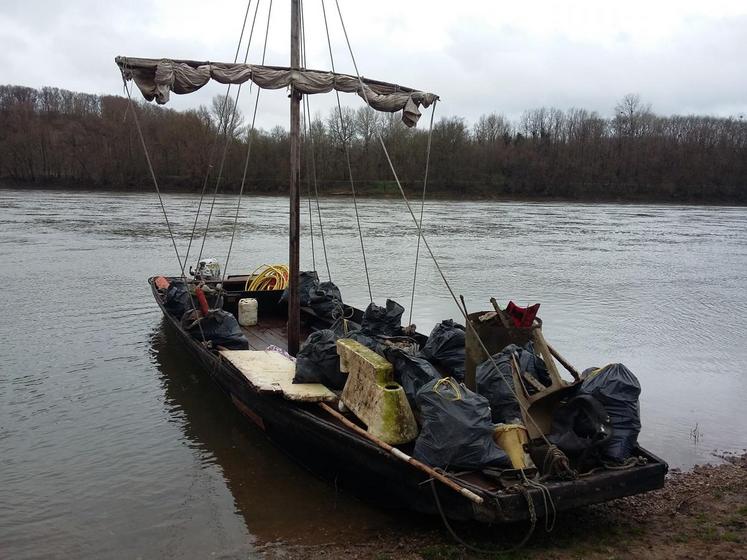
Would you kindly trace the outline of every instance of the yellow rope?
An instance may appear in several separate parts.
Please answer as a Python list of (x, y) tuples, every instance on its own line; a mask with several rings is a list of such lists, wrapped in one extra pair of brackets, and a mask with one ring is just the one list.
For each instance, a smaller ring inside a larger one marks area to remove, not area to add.
[(288, 285), (289, 271), (287, 266), (283, 264), (265, 265), (259, 267), (250, 275), (245, 284), (245, 291), (259, 291), (284, 290)]

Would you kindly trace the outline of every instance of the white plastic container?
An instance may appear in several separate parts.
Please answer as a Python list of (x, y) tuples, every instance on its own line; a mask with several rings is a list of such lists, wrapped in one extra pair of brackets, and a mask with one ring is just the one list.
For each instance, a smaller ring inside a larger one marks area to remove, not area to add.
[(253, 326), (257, 324), (258, 318), (258, 303), (256, 299), (252, 298), (244, 298), (239, 300), (238, 305), (238, 321), (241, 326)]

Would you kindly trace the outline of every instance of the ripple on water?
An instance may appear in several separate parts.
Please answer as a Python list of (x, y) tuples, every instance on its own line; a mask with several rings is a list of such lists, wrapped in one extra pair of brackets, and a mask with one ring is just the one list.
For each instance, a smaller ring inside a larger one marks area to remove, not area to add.
[[(383, 532), (405, 531), (418, 521), (366, 507), (309, 476), (250, 428), (162, 327), (145, 278), (178, 270), (153, 195), (0, 191), (0, 241), (5, 261), (22, 263), (23, 282), (13, 267), (0, 267), (0, 282), (11, 305), (1, 326), (0, 369), (0, 541), (13, 558), (63, 557), (248, 556), (255, 541), (356, 542)], [(739, 208), (638, 205), (591, 205), (432, 201), (425, 206), (424, 231), (456, 292), (465, 296), (470, 310), (489, 309), (488, 296), (525, 304), (541, 301), (546, 337), (579, 368), (622, 360), (639, 376), (642, 384), (643, 443), (678, 467), (712, 460), (711, 450), (747, 447), (747, 435), (740, 423), (747, 380), (742, 374), (747, 352), (741, 336), (747, 329), (747, 213)], [(417, 235), (402, 203), (363, 199), (359, 203), (374, 296), (379, 303), (389, 296), (408, 304)], [(251, 197), (239, 220), (232, 272), (286, 259), (287, 209), (283, 198)], [(323, 199), (322, 206), (332, 276), (348, 302), (363, 308), (368, 302), (355, 218), (348, 199)], [(439, 320), (458, 315), (422, 245), (413, 320), (426, 332)], [(205, 254), (225, 260), (236, 198), (224, 195), (217, 200), (213, 235), (206, 241)], [(194, 216), (195, 196), (165, 195), (181, 252), (185, 252)], [(303, 214), (302, 268), (311, 268), (308, 215)], [(695, 446), (688, 433), (697, 424), (704, 436)], [(318, 251), (317, 269), (327, 270)]]

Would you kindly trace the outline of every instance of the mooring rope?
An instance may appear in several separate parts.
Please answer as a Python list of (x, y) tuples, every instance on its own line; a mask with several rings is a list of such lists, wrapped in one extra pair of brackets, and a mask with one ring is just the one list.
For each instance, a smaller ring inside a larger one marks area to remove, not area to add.
[(485, 555), (489, 554), (493, 555), (510, 553), (523, 547), (529, 540), (534, 532), (536, 525), (537, 517), (532, 498), (527, 489), (522, 486), (518, 486), (519, 491), (525, 498), (530, 516), (530, 524), (527, 531), (519, 542), (506, 549), (485, 549), (477, 547), (468, 543), (459, 536), (450, 524), (441, 504), (437, 491), (434, 478), (430, 478), (430, 484), (435, 504), (444, 525), (452, 537), (456, 541), (464, 547), (476, 553)]

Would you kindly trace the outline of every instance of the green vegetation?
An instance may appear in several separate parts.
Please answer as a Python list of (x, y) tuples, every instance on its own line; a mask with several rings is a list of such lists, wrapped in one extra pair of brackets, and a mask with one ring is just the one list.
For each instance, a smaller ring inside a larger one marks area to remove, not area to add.
[[(526, 111), (515, 123), (498, 114), (483, 115), (471, 128), (459, 117), (440, 118), (434, 125), (429, 186), (430, 196), (464, 198), (483, 197), (747, 203), (747, 123), (742, 119), (690, 115), (657, 116), (634, 95), (626, 95), (615, 108), (611, 119), (583, 109), (540, 108)], [(39, 90), (18, 86), (0, 86), (0, 183), (17, 186), (135, 190), (153, 188), (126, 98), (76, 93), (46, 86)], [(380, 131), (404, 185), (414, 197), (421, 190), (427, 142), (427, 113), (417, 129), (406, 129), (397, 115), (377, 114), (363, 108), (343, 110), (343, 127), (335, 111), (325, 119), (316, 118), (309, 124), (321, 194), (349, 193), (349, 182), (344, 146), (349, 145), (353, 173), (360, 195), (381, 196), (398, 194), (375, 132)], [(209, 108), (179, 112), (138, 101), (136, 109), (159, 181), (164, 188), (198, 191), (203, 185), (223, 104), (220, 98)], [(253, 131), (246, 192), (283, 194), (287, 191), (289, 141), (285, 128)], [(248, 137), (244, 119), (236, 118), (228, 128), (229, 145), (220, 191), (236, 193), (240, 184)], [(305, 142), (304, 157), (310, 161), (312, 142)]]

